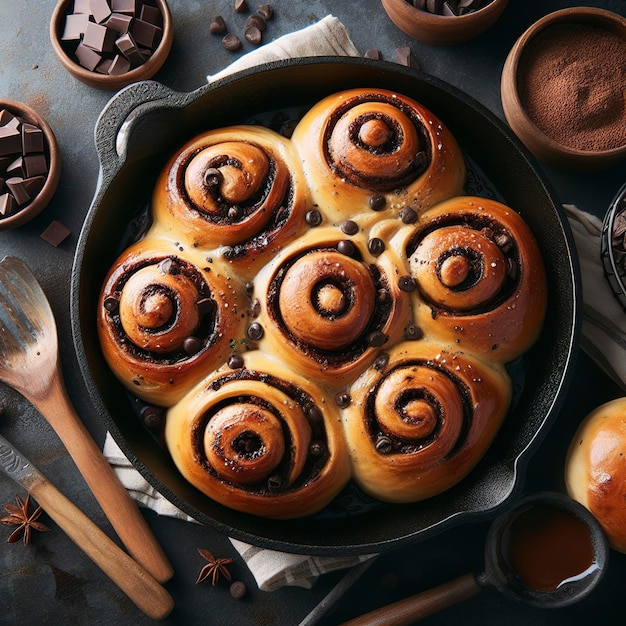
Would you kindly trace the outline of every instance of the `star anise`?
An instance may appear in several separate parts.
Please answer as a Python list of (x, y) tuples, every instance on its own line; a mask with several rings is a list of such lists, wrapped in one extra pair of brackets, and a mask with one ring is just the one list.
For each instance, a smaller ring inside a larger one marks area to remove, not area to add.
[(234, 561), (232, 558), (216, 558), (209, 550), (198, 548), (199, 553), (208, 563), (202, 568), (196, 581), (196, 585), (211, 576), (212, 587), (216, 585), (221, 574), (229, 581), (231, 580), (231, 574), (226, 566)]
[(42, 523), (37, 521), (44, 511), (39, 505), (32, 514), (29, 513), (30, 499), (29, 494), (24, 502), (19, 496), (16, 496), (17, 505), (12, 503), (4, 504), (4, 508), (9, 515), (1, 518), (0, 522), (9, 525), (16, 525), (17, 527), (11, 534), (8, 539), (9, 544), (19, 541), (22, 537), (24, 546), (29, 544), (32, 529), (39, 531), (49, 531), (50, 529)]

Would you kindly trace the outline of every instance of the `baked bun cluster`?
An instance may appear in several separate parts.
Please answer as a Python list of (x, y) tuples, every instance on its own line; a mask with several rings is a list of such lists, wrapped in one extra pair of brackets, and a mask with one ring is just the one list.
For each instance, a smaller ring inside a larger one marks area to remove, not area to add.
[(580, 502), (597, 518), (604, 530), (611, 546), (622, 553), (626, 553), (626, 398), (617, 398), (598, 407), (586, 416), (572, 439), (566, 460), (565, 471), (565, 478), (567, 490), (570, 496)]
[(326, 97), (302, 115), (289, 139), (265, 126), (241, 125), (206, 132), (186, 144), (170, 159), (156, 183), (150, 208), (151, 223), (143, 239), (129, 246), (115, 261), (102, 287), (98, 329), (105, 359), (120, 381), (143, 402), (166, 409), (163, 441), (183, 476), (212, 499), (237, 510), (270, 518), (294, 518), (318, 513), (353, 479), (366, 494), (385, 502), (414, 502), (436, 495), (458, 483), (478, 462), (492, 442), (510, 406), (512, 386), (505, 364), (527, 351), (539, 333), (546, 308), (546, 281), (541, 257), (529, 228), (516, 212), (496, 201), (464, 195), (465, 162), (453, 135), (433, 113), (408, 96), (380, 89), (353, 89)]

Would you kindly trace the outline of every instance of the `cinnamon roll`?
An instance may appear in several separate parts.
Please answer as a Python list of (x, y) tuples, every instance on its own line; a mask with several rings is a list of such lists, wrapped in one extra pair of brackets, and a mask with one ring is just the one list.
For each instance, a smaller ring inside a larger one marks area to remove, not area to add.
[(427, 335), (456, 350), (465, 350), (503, 362), (513, 360), (531, 347), (541, 329), (547, 302), (547, 288), (543, 262), (536, 242), (528, 226), (514, 210), (494, 200), (468, 196), (454, 198), (439, 204), (425, 213), (408, 242), (406, 252), (416, 289), (416, 322)]
[(147, 402), (162, 406), (172, 406), (204, 375), (224, 362), (230, 353), (230, 342), (244, 335), (247, 311), (244, 287), (215, 262), (210, 263), (199, 256), (195, 258), (190, 253), (174, 255), (162, 240), (148, 238), (129, 247), (115, 262), (104, 283), (98, 303), (98, 331), (103, 354), (109, 366), (122, 383), (134, 394)]
[(444, 351), (436, 344), (424, 340), (399, 344), (360, 377), (349, 390), (350, 405), (341, 412), (351, 461), (353, 478), (364, 491), (377, 499), (394, 503), (413, 502), (434, 496), (450, 488), (466, 476), (488, 449), (507, 412), (511, 395), (511, 383), (506, 371), (500, 366), (490, 366), (466, 354)]
[(447, 127), (427, 108), (407, 96), (383, 89), (351, 89), (331, 95), (313, 106), (295, 128), (292, 139), (301, 157), (314, 202), (327, 212), (332, 223), (348, 217), (373, 221), (377, 212), (398, 216), (403, 210), (419, 212), (441, 200), (461, 193), (465, 178), (465, 164), (458, 145)]
[(258, 345), (263, 352), (277, 355), (294, 370), (332, 386), (339, 386), (355, 379), (383, 346), (398, 340), (409, 317), (409, 298), (397, 285), (395, 259), (384, 256), (376, 259), (367, 246), (367, 238), (341, 238), (336, 229), (317, 229), (300, 238), (297, 244), (289, 247), (260, 273), (254, 283), (253, 299), (258, 307), (258, 319), (252, 324), (262, 332)]
[(233, 368), (225, 366), (209, 376), (167, 413), (164, 437), (175, 464), (188, 481), (211, 498), (233, 509), (268, 518), (285, 519), (307, 516), (319, 511), (334, 498), (350, 479), (350, 469), (337, 408), (324, 391), (311, 380), (294, 374), (280, 361), (266, 357), (257, 350), (242, 354)]
[(242, 272), (248, 274), (306, 227), (304, 216), (309, 205), (308, 195), (299, 160), (290, 141), (267, 128), (254, 126), (236, 126), (207, 132), (191, 140), (168, 162), (156, 184), (152, 198), (153, 232), (171, 234), (184, 238), (195, 247), (215, 249)]

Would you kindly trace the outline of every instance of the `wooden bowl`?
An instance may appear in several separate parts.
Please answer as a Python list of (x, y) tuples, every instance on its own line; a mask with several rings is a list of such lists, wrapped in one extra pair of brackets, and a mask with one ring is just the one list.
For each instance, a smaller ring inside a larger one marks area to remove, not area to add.
[(416, 8), (406, 0), (381, 0), (383, 7), (392, 21), (406, 34), (419, 41), (433, 45), (451, 45), (463, 43), (478, 36), (490, 27), (500, 17), (509, 0), (493, 0), (483, 8), (475, 12), (461, 16), (446, 16), (433, 14), (427, 11)]
[(606, 10), (586, 7), (562, 9), (547, 15), (536, 22), (521, 35), (508, 54), (503, 69), (501, 80), (501, 98), (505, 117), (511, 128), (533, 154), (539, 159), (547, 164), (559, 169), (575, 171), (596, 171), (613, 165), (626, 158), (626, 145), (606, 150), (583, 150), (568, 146), (549, 136), (536, 125), (526, 111), (519, 90), (519, 76), (529, 42), (545, 29), (554, 25), (566, 23), (592, 25), (601, 27), (620, 36), (626, 41), (626, 18)]
[(166, 0), (153, 0), (154, 4), (161, 12), (163, 23), (160, 43), (146, 62), (120, 75), (101, 74), (87, 69), (79, 64), (72, 53), (71, 47), (66, 45), (61, 39), (65, 24), (66, 15), (72, 11), (73, 0), (60, 0), (53, 11), (50, 23), (50, 38), (55, 53), (61, 64), (76, 78), (87, 85), (104, 90), (116, 91), (129, 84), (151, 78), (162, 67), (168, 56), (173, 42), (173, 28), (171, 14)]
[(0, 231), (12, 229), (24, 224), (40, 213), (49, 203), (57, 189), (61, 171), (61, 156), (54, 133), (44, 118), (28, 105), (10, 100), (0, 99), (0, 110), (5, 109), (14, 115), (42, 130), (44, 135), (44, 151), (48, 164), (48, 171), (44, 185), (37, 195), (31, 201), (9, 217), (0, 219)]

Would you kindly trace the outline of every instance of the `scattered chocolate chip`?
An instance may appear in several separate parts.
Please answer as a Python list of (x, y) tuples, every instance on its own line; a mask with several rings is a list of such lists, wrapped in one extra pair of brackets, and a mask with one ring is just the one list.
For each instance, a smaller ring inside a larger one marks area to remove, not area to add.
[(366, 340), (368, 344), (372, 347), (381, 347), (387, 340), (385, 334), (380, 331), (373, 331), (367, 336)]
[(209, 31), (211, 34), (220, 35), (226, 33), (226, 25), (224, 20), (222, 16), (218, 15), (211, 18), (209, 27)]
[(158, 429), (162, 425), (163, 421), (163, 410), (162, 408), (150, 405), (147, 405), (142, 408), (140, 412), (140, 416), (144, 425), (149, 428), (154, 429)]
[(108, 296), (110, 297), (105, 298), (103, 305), (106, 310), (113, 315), (117, 313), (119, 309), (119, 299), (113, 296)]
[(202, 342), (199, 338), (194, 336), (191, 336), (186, 338), (183, 342), (183, 348), (185, 352), (189, 355), (197, 354), (202, 348)]
[(250, 339), (254, 341), (258, 341), (262, 338), (264, 334), (264, 330), (262, 325), (257, 322), (253, 322), (248, 328), (247, 332)]
[(356, 249), (354, 245), (351, 241), (347, 240), (340, 240), (337, 245), (337, 250), (342, 254), (347, 256), (351, 256), (355, 253)]
[(305, 218), (306, 223), (310, 226), (314, 227), (320, 225), (322, 221), (322, 216), (319, 210), (315, 209), (311, 209), (306, 213)]
[(252, 302), (251, 304), (250, 311), (249, 310), (250, 317), (255, 318), (259, 316), (261, 311), (261, 304), (260, 300), (255, 298)]
[(224, 48), (230, 51), (236, 51), (240, 49), (242, 45), (241, 40), (234, 34), (230, 33), (225, 35), (222, 40), (222, 44)]
[(341, 225), (342, 232), (348, 235), (355, 235), (359, 229), (358, 225), (355, 221), (351, 220), (345, 220)]
[(494, 241), (497, 246), (501, 248), (505, 252), (509, 251), (513, 244), (512, 238), (508, 234), (504, 233), (500, 233), (494, 236)]
[(400, 217), (402, 222), (406, 224), (411, 224), (416, 222), (418, 218), (418, 214), (413, 208), (406, 207), (401, 210)]
[(377, 237), (373, 237), (368, 242), (368, 250), (374, 257), (378, 257), (385, 249), (385, 244), (383, 240)]
[(266, 20), (270, 19), (273, 15), (273, 9), (271, 5), (267, 4), (258, 7), (258, 13)]
[(401, 276), (398, 282), (398, 285), (401, 290), (409, 293), (415, 290), (416, 286), (416, 281), (412, 276), (404, 275), (406, 276)]
[(309, 420), (313, 422), (318, 423), (322, 421), (323, 416), (321, 410), (316, 405), (312, 404), (306, 408), (306, 415)]
[(348, 392), (339, 392), (335, 397), (335, 401), (339, 408), (347, 408), (351, 402), (351, 398)]
[(245, 29), (244, 36), (247, 41), (253, 45), (257, 46), (261, 44), (262, 40), (262, 31), (254, 25)]
[(241, 581), (234, 581), (230, 586), (230, 594), (233, 598), (237, 599), (241, 599), (245, 596), (247, 592), (247, 588), (245, 584)]
[(71, 232), (64, 224), (57, 220), (54, 220), (43, 232), (41, 235), (42, 239), (57, 248), (71, 233)]
[(248, 12), (249, 8), (248, 5), (247, 0), (235, 0), (234, 3), (234, 8), (235, 12), (239, 13), (243, 13)]
[(376, 49), (370, 49), (365, 52), (364, 57), (369, 59), (380, 60), (382, 59), (382, 54), (380, 50)]
[(267, 484), (269, 491), (277, 491), (281, 489), (283, 483), (281, 475), (276, 474), (272, 475), (268, 478)]
[(229, 368), (234, 369), (241, 369), (244, 365), (243, 357), (239, 354), (232, 354), (228, 360), (228, 364)]
[(386, 204), (386, 199), (384, 195), (376, 195), (369, 198), (369, 205), (371, 209), (375, 211), (379, 211), (385, 208)]
[(415, 58), (409, 46), (405, 46), (396, 49), (396, 57), (399, 63), (404, 66), (415, 69), (419, 69), (419, 64)]
[(418, 326), (414, 324), (408, 324), (404, 330), (404, 336), (408, 339), (413, 340), (417, 340), (423, 338), (423, 330)]
[(319, 440), (314, 440), (316, 441), (312, 441), (309, 447), (309, 454), (314, 457), (317, 458), (323, 457), (327, 450), (326, 446), (324, 442)]
[(391, 439), (385, 436), (379, 436), (377, 440), (375, 445), (376, 451), (382, 454), (389, 454), (392, 450), (393, 445)]
[(387, 366), (390, 357), (389, 354), (384, 352), (379, 355), (374, 362), (373, 367), (378, 371), (382, 371)]
[(262, 32), (266, 30), (267, 25), (266, 21), (262, 16), (257, 14), (253, 14), (247, 18), (245, 24), (245, 28), (256, 27)]

